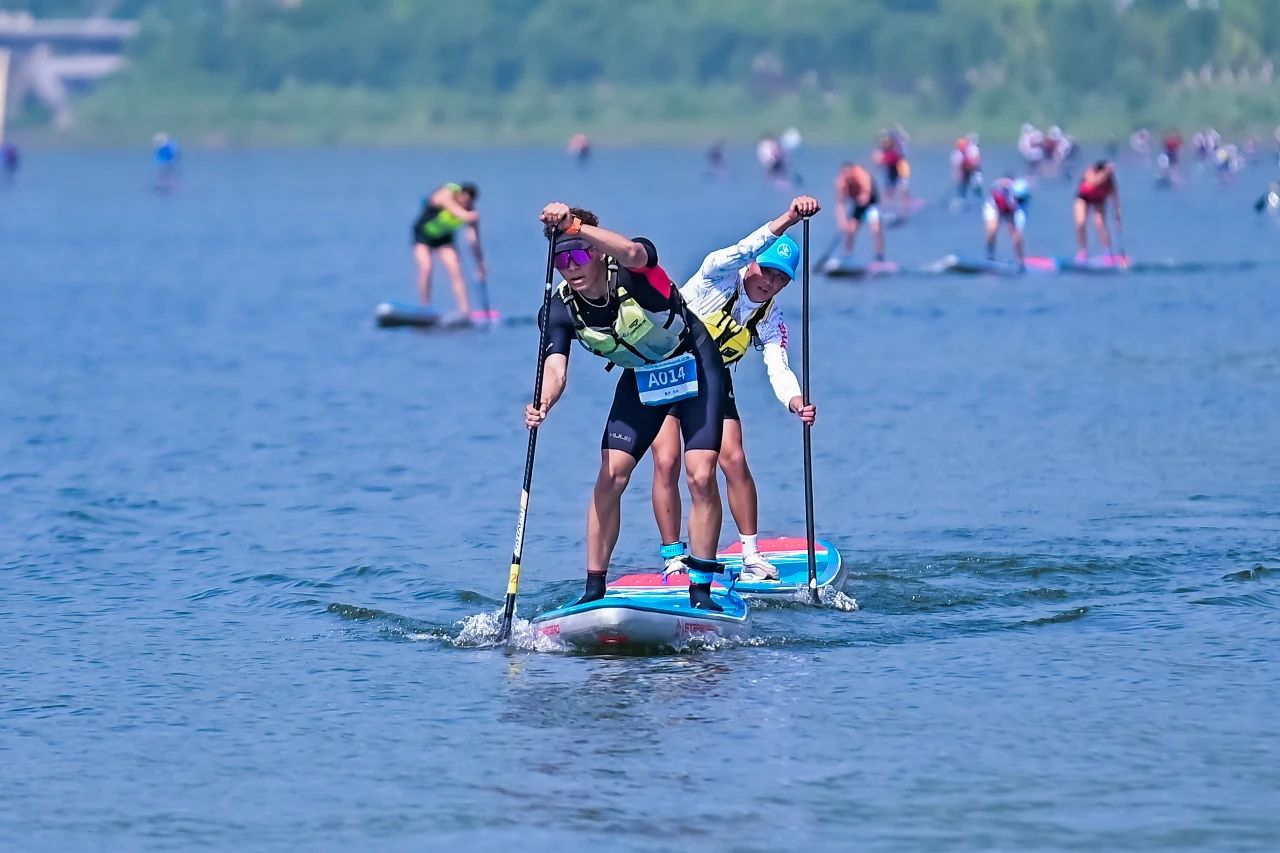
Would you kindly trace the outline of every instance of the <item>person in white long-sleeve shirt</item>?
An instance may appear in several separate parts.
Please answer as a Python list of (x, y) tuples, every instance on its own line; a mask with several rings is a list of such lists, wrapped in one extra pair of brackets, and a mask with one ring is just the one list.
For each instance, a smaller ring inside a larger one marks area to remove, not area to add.
[[(741, 423), (733, 393), (730, 368), (754, 345), (761, 350), (771, 385), (780, 402), (807, 424), (815, 422), (816, 406), (804, 402), (799, 382), (788, 364), (788, 332), (776, 296), (794, 277), (802, 260), (799, 246), (784, 231), (820, 210), (818, 202), (810, 196), (794, 197), (786, 212), (736, 243), (707, 255), (698, 272), (679, 290), (686, 304), (705, 324), (719, 348), (725, 364), (724, 386), (725, 392), (723, 434), (719, 464), (725, 476), (731, 513), (738, 529), (743, 549), (743, 576), (752, 580), (778, 579), (777, 569), (758, 551), (758, 493), (744, 453)], [(654, 461), (653, 507), (662, 542), (661, 554), (669, 570), (678, 570), (685, 548), (679, 540), (681, 505), (679, 489), (681, 437), (678, 418), (669, 415), (651, 451)]]

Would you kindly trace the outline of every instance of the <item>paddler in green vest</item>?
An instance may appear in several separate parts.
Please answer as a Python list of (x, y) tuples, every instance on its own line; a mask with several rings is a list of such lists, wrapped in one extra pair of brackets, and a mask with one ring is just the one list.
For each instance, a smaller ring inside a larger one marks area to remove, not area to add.
[[(742, 577), (751, 580), (778, 580), (777, 569), (758, 551), (758, 499), (756, 485), (745, 456), (742, 427), (729, 370), (754, 346), (760, 350), (776, 398), (803, 422), (813, 424), (817, 408), (803, 401), (800, 385), (787, 360), (788, 332), (776, 296), (795, 276), (802, 260), (799, 246), (784, 232), (821, 209), (817, 200), (806, 195), (794, 198), (785, 212), (732, 245), (706, 255), (697, 273), (680, 289), (683, 300), (709, 330), (724, 360), (724, 431), (719, 465), (725, 476), (730, 510), (739, 532), (743, 556)], [(679, 537), (681, 508), (678, 480), (680, 471), (680, 438), (677, 412), (671, 414), (654, 444), (653, 509), (662, 540), (661, 554), (669, 569), (678, 569), (686, 547)]]
[(587, 516), (586, 590), (579, 603), (605, 596), (607, 570), (619, 534), (621, 497), (638, 462), (649, 449), (670, 412), (678, 412), (685, 449), (684, 459), (692, 505), (689, 527), (690, 554), (684, 560), (690, 575), (689, 596), (692, 607), (718, 611), (723, 609), (711, 599), (711, 581), (723, 568), (715, 559), (723, 515), (716, 474), (724, 423), (723, 360), (705, 325), (688, 311), (675, 284), (658, 264), (657, 248), (647, 238), (628, 238), (600, 227), (593, 212), (556, 202), (546, 206), (541, 215), (545, 235), (555, 239), (553, 262), (563, 279), (552, 298), (548, 315), (539, 319), (546, 329), (545, 375), (541, 405), (525, 407), (526, 425), (539, 426), (566, 389), (568, 359), (575, 340), (587, 351), (620, 370), (612, 405), (603, 431), (600, 468)]
[(430, 289), (433, 257), (438, 257), (449, 274), (459, 313), (466, 318), (470, 316), (468, 293), (458, 253), (454, 245), (455, 234), (466, 226), (468, 231), (468, 239), (475, 258), (477, 275), (484, 280), (486, 273), (479, 233), (479, 215), (474, 209), (479, 192), (474, 183), (448, 183), (432, 192), (413, 226), (414, 256), (418, 272), (418, 291), (422, 305), (430, 305), (431, 299)]

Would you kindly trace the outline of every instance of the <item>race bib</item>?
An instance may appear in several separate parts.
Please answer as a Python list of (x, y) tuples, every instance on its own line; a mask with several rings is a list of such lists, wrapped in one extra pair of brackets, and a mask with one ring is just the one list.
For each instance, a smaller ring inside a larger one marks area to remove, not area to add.
[(658, 363), (634, 368), (640, 402), (645, 405), (658, 406), (698, 395), (699, 391), (696, 360), (693, 354), (685, 354)]

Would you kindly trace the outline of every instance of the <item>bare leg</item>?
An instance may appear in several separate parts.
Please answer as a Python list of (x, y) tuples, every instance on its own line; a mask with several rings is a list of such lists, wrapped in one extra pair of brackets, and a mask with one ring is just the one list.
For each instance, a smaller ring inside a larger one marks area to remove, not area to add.
[(1017, 258), (1020, 264), (1025, 264), (1024, 243), (1023, 232), (1017, 226), (1011, 225), (1010, 228)]
[(1111, 240), (1105, 214), (1106, 210), (1105, 205), (1093, 209), (1095, 227), (1098, 232), (1103, 251), (1105, 255), (1110, 256), (1112, 251), (1111, 246)]
[(672, 544), (680, 541), (681, 516), (682, 510), (679, 482), (682, 443), (678, 418), (668, 416), (651, 448), (654, 467), (652, 494), (652, 503), (657, 527), (663, 544)]
[(466, 280), (463, 276), (460, 260), (456, 249), (452, 246), (442, 246), (437, 250), (441, 261), (449, 274), (458, 311), (464, 315), (469, 315), (470, 311)]
[(746, 461), (743, 445), (741, 425), (738, 420), (725, 419), (719, 465), (725, 476), (731, 513), (740, 534), (750, 536), (758, 533), (758, 496), (755, 482)]
[(429, 247), (420, 243), (414, 243), (414, 258), (417, 268), (417, 286), (420, 303), (425, 306), (430, 304), (430, 280), (432, 268), (432, 262), (431, 251)]
[(1074, 203), (1074, 218), (1079, 255), (1087, 255), (1086, 221), (1088, 209), (1087, 203), (1082, 199), (1076, 199)]
[(875, 243), (876, 259), (881, 261), (885, 255), (885, 247), (884, 230), (882, 221), (878, 219), (872, 225), (873, 234)]
[(986, 251), (988, 259), (994, 258), (996, 242), (999, 221), (998, 223), (998, 218), (989, 220), (985, 224)]
[(587, 516), (587, 569), (589, 573), (603, 573), (607, 571), (612, 553), (618, 538), (620, 526), (620, 501), (637, 461), (626, 452), (606, 449), (602, 451), (602, 463)]
[(852, 254), (856, 237), (859, 229), (860, 224), (859, 220), (854, 219), (849, 221), (849, 226), (845, 233), (844, 239), (843, 254), (847, 256)]
[[(723, 511), (718, 489), (716, 470), (719, 453), (711, 450), (690, 450), (685, 453), (686, 476), (691, 496), (691, 507), (689, 531), (690, 552), (693, 557), (708, 560), (714, 560), (718, 547)], [(614, 535), (616, 540), (616, 525)]]

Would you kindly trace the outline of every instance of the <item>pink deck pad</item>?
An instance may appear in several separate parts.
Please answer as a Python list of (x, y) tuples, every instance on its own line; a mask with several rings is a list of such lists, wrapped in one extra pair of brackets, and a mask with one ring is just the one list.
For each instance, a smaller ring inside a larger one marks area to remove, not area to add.
[(896, 262), (888, 261), (873, 261), (867, 265), (866, 270), (868, 274), (878, 274), (895, 273), (899, 272), (900, 268)]
[[(804, 538), (794, 537), (784, 537), (782, 538), (770, 538), (758, 540), (759, 550), (764, 553), (787, 551), (803, 551), (807, 549), (807, 542)], [(719, 554), (730, 556), (736, 556), (742, 554), (742, 547), (740, 542), (735, 542), (719, 550)], [(826, 554), (826, 548), (819, 544), (815, 550), (816, 554)]]
[(1116, 254), (1109, 254), (1107, 255), (1096, 255), (1085, 258), (1076, 257), (1076, 263), (1082, 263), (1097, 268), (1129, 268), (1129, 260), (1127, 256)]
[[(680, 589), (687, 588), (689, 582), (688, 575), (682, 572), (665, 577), (660, 573), (641, 573), (622, 576), (607, 585), (611, 587), (644, 588), (661, 588)], [(725, 585), (713, 581), (712, 588), (726, 589)]]

